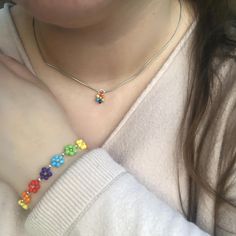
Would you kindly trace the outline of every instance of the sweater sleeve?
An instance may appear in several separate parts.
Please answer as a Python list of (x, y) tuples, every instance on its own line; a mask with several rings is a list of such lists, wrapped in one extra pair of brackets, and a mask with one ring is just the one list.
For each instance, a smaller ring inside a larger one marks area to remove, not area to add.
[(209, 235), (194, 224), (188, 221), (178, 212), (169, 207), (166, 203), (160, 200), (122, 166), (115, 162), (106, 150), (101, 148), (97, 148), (87, 152), (78, 159), (50, 188), (32, 210), (28, 216), (25, 223), (25, 227), (29, 235), (60, 236), (60, 235), (103, 236), (107, 235), (111, 236), (135, 236), (172, 235), (185, 236), (194, 235), (198, 236), (203, 235)]

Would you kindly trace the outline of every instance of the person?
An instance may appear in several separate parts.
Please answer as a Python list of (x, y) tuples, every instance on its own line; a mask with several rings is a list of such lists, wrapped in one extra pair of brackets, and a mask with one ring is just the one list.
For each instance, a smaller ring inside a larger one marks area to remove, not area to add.
[(236, 185), (235, 181), (236, 165), (236, 119), (235, 14), (228, 1), (154, 0), (131, 0), (123, 1), (111, 0), (75, 1), (17, 0), (13, 3), (5, 3), (0, 12), (0, 141), (0, 200), (2, 209), (0, 215), (0, 235), (10, 236), (35, 235), (147, 236), (152, 235), (236, 235)]

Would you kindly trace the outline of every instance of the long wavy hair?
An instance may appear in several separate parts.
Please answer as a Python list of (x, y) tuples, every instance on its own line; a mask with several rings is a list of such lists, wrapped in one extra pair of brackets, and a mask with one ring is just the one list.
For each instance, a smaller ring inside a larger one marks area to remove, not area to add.
[[(226, 185), (232, 176), (233, 168), (236, 163), (236, 121), (231, 123), (229, 138), (225, 139), (222, 144), (218, 169), (217, 183), (215, 187), (212, 186), (210, 179), (208, 179), (208, 163), (212, 160), (207, 160), (206, 155), (202, 155), (205, 138), (211, 123), (217, 115), (217, 111), (216, 106), (213, 106), (213, 90), (215, 82), (219, 77), (219, 70), (226, 60), (235, 60), (236, 38), (236, 25), (235, 2), (227, 0), (184, 0), (193, 8), (197, 19), (197, 23), (192, 48), (191, 59), (193, 67), (191, 71), (188, 98), (185, 108), (185, 116), (182, 121), (179, 134), (179, 139), (181, 143), (183, 160), (189, 177), (189, 191), (188, 212), (183, 210), (187, 219), (192, 222), (196, 222), (199, 189), (204, 191), (216, 200), (214, 211), (216, 223), (220, 204), (225, 203), (236, 210), (236, 204), (231, 200), (226, 198)], [(210, 114), (210, 117), (204, 125), (203, 134), (199, 143), (196, 140), (199, 129), (202, 125), (206, 111)], [(216, 228), (217, 224), (215, 224), (214, 233), (216, 233)], [(182, 131), (186, 129), (186, 134)], [(182, 209), (183, 204), (181, 199)]]

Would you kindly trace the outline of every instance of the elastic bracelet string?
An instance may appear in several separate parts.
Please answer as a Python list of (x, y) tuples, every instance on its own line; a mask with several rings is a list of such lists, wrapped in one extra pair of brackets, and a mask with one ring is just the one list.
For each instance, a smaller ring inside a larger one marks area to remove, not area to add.
[(87, 144), (81, 139), (75, 140), (75, 144), (70, 144), (65, 146), (64, 148), (64, 152), (55, 155), (51, 157), (49, 165), (42, 167), (38, 177), (37, 178), (30, 181), (28, 185), (26, 190), (22, 192), (21, 197), (18, 201), (18, 205), (20, 205), (24, 210), (28, 210), (29, 209), (29, 205), (31, 201), (32, 197), (32, 195), (37, 193), (40, 189), (43, 181), (47, 181), (53, 174), (53, 173), (52, 169), (56, 169), (62, 166), (65, 162), (65, 156), (73, 156), (77, 154), (79, 150), (86, 150), (87, 148)]

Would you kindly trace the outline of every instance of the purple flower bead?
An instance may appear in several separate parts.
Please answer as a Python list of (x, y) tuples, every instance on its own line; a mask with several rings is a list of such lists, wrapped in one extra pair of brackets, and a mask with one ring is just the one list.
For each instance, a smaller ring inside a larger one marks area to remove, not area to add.
[(49, 167), (43, 167), (41, 170), (40, 174), (40, 178), (45, 180), (49, 180), (47, 179), (50, 178), (52, 175), (51, 168)]

